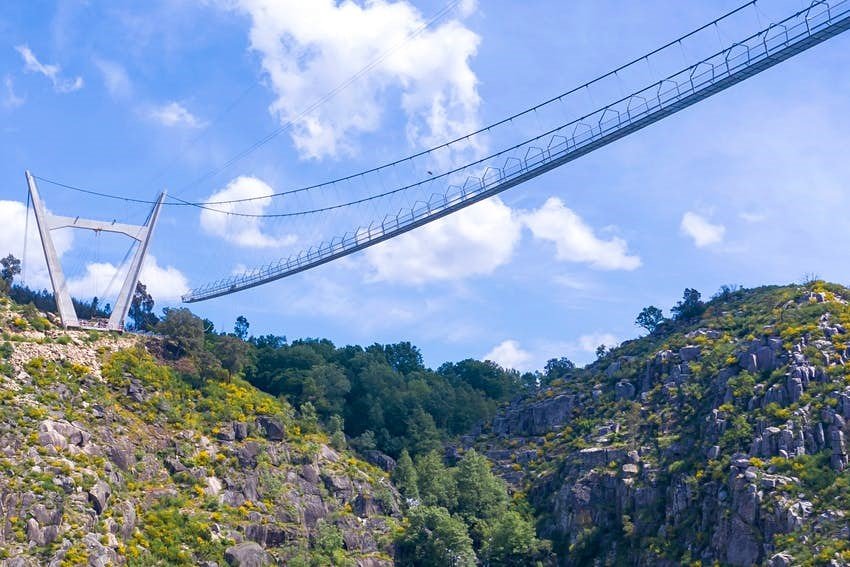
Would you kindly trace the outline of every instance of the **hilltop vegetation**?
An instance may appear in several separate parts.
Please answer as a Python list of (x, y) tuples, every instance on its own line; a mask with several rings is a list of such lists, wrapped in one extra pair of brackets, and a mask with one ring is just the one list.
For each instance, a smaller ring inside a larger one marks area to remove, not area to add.
[(767, 287), (750, 290), (727, 288), (706, 304), (687, 291), (673, 321), (649, 317), (654, 332), (607, 352), (595, 364), (573, 371), (501, 412), (480, 437), (464, 439), (464, 446), (474, 446), (499, 464), (499, 473), (521, 491), (527, 491), (543, 535), (553, 539), (561, 564), (732, 565), (841, 565), (850, 563), (847, 511), (850, 504), (850, 475), (845, 437), (850, 410), (850, 371), (847, 366), (850, 319), (850, 290), (815, 280), (803, 286)]

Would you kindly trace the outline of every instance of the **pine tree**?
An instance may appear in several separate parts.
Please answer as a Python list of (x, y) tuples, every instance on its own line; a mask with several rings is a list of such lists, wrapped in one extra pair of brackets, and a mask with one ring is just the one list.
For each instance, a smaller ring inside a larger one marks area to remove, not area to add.
[(393, 481), (403, 496), (409, 499), (415, 500), (419, 498), (418, 485), (418, 476), (412, 460), (407, 450), (403, 449), (397, 463), (397, 465), (393, 472)]

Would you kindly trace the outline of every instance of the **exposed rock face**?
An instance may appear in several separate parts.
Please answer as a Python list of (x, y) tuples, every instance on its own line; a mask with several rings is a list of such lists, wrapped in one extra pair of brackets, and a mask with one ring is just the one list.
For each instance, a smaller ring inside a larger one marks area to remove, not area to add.
[(561, 395), (529, 405), (517, 405), (503, 414), (495, 418), (492, 427), (495, 434), (502, 436), (530, 436), (543, 435), (551, 431), (559, 429), (569, 421), (576, 406), (577, 397), (568, 395)]
[[(310, 549), (322, 525), (340, 531), (345, 564), (386, 565), (393, 552), (392, 537), (400, 515), (400, 498), (385, 473), (359, 460), (352, 452), (337, 452), (316, 437), (307, 441), (287, 434), (289, 407), (236, 378), (224, 384), (220, 395), (199, 392), (152, 358), (132, 336), (53, 331), (21, 334), (13, 347), (4, 347), (0, 387), (6, 397), (0, 407), (0, 456), (5, 468), (0, 477), (0, 546), (4, 553), (0, 566), (75, 565), (175, 564), (177, 558), (153, 556), (153, 539), (167, 536), (199, 538), (204, 545), (180, 545), (181, 560), (205, 567), (290, 564), (294, 554)], [(372, 459), (390, 471), (395, 461), (380, 453)], [(8, 306), (0, 295), (0, 329), (5, 329)]]
[[(686, 345), (648, 351), (637, 358), (638, 340), (571, 377), (570, 382), (512, 403), (493, 420), (491, 433), (467, 444), (480, 448), (507, 482), (527, 492), (543, 521), (543, 535), (554, 539), (562, 566), (616, 564), (669, 566), (696, 562), (747, 567), (756, 565), (787, 566), (802, 564), (794, 548), (779, 549), (776, 542), (798, 541), (815, 555), (821, 542), (844, 542), (850, 535), (845, 513), (830, 492), (822, 488), (848, 467), (850, 388), (844, 381), (850, 311), (845, 302), (828, 293), (795, 300), (759, 299), (760, 303), (725, 311), (717, 306), (698, 330), (674, 330), (653, 344)], [(775, 305), (803, 312), (782, 319)], [(836, 486), (842, 502), (850, 496)], [(794, 538), (776, 539), (781, 534), (794, 534)], [(820, 304), (829, 310), (808, 308)]]

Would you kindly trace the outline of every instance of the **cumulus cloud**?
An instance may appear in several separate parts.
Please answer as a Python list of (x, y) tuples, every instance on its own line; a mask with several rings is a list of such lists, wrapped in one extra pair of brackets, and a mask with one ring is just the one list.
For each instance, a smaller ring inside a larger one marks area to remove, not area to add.
[(124, 67), (115, 62), (102, 59), (96, 58), (94, 62), (102, 74), (103, 82), (111, 96), (118, 98), (125, 98), (131, 94), (132, 90), (132, 85), (129, 77)]
[(509, 261), (521, 236), (521, 224), (513, 211), (498, 198), (492, 198), (471, 206), (461, 211), (369, 249), (365, 255), (373, 270), (372, 279), (380, 281), (390, 281), (411, 284), (420, 284), (427, 281), (463, 279), (472, 276), (489, 274)]
[[(275, 236), (264, 231), (262, 219), (236, 216), (223, 213), (262, 214), (271, 203), (271, 199), (266, 197), (274, 193), (273, 189), (263, 181), (254, 177), (240, 176), (232, 181), (222, 190), (210, 196), (207, 201), (210, 208), (225, 213), (208, 210), (201, 210), (200, 221), (203, 230), (209, 234), (220, 237), (239, 246), (257, 248), (279, 247), (291, 245), (297, 239), (292, 235)], [(216, 202), (260, 197), (260, 199), (238, 203), (224, 204), (215, 204)]]
[(85, 85), (82, 77), (78, 76), (72, 79), (68, 78), (64, 78), (60, 76), (61, 68), (59, 65), (41, 63), (28, 45), (20, 45), (15, 47), (23, 60), (26, 71), (40, 74), (48, 78), (51, 82), (55, 91), (61, 93), (67, 93), (76, 91), (80, 89)]
[[(24, 237), (26, 226), (27, 210), (24, 203), (16, 201), (0, 201), (0, 224), (3, 228), (0, 232), (0, 255), (4, 256), (10, 253), (23, 261), (24, 276), (28, 285), (37, 289), (50, 288), (50, 281), (33, 212), (30, 209), (26, 245), (26, 257), (24, 257)], [(52, 233), (54, 244), (57, 254), (61, 256), (71, 249), (73, 242), (73, 236), (71, 230), (57, 230)]]
[(596, 349), (601, 345), (611, 348), (619, 344), (619, 339), (611, 333), (590, 333), (568, 341), (548, 341), (544, 340), (532, 341), (531, 347), (523, 347), (517, 340), (509, 339), (502, 342), (496, 346), (481, 359), (490, 360), (497, 363), (505, 368), (515, 369), (523, 372), (528, 371), (542, 370), (548, 360), (566, 356), (578, 364), (585, 364), (596, 358)]
[(689, 211), (684, 214), (680, 226), (682, 232), (693, 239), (694, 243), (697, 247), (703, 247), (719, 243), (723, 240), (726, 229), (725, 226), (718, 224), (713, 224), (703, 217), (695, 213)]
[[(358, 2), (329, 0), (231, 0), (230, 5), (250, 16), (252, 23), (250, 34), (251, 47), (260, 55), (263, 68), (277, 97), (270, 109), (284, 123), (293, 123), (291, 135), (300, 154), (305, 157), (319, 158), (351, 152), (351, 138), (357, 134), (377, 130), (390, 97), (400, 95), (399, 105), (406, 115), (408, 140), (415, 145), (432, 145), (474, 130), (478, 124), (479, 97), (476, 76), (469, 64), (477, 51), (480, 38), (455, 18), (431, 27), (421, 13), (408, 0)], [(475, 10), (474, 0), (464, 0), (458, 12), (462, 18)]]
[(575, 212), (565, 206), (560, 199), (552, 197), (548, 199), (540, 209), (523, 215), (523, 221), (536, 238), (553, 242), (556, 247), (556, 259), (564, 261), (586, 263), (592, 267), (603, 270), (633, 270), (641, 266), (640, 257), (629, 254), (626, 241), (615, 236), (607, 240), (599, 237)]
[[(119, 292), (127, 273), (127, 264), (120, 268), (111, 263), (88, 263), (82, 276), (68, 280), (68, 289), (74, 297), (89, 298), (100, 295), (108, 297), (113, 297)], [(159, 265), (155, 257), (148, 254), (145, 259), (140, 275), (140, 279), (146, 286), (148, 291), (156, 301), (165, 302), (176, 301), (189, 290), (187, 278), (176, 268), (172, 266), (163, 267)]]
[(4, 80), (5, 96), (3, 102), (3, 106), (11, 109), (19, 107), (25, 103), (25, 99), (17, 95), (14, 89), (14, 81), (10, 75), (5, 75)]
[(205, 125), (202, 121), (193, 114), (184, 106), (177, 102), (172, 102), (153, 108), (149, 111), (149, 117), (167, 127), (177, 127), (200, 128)]
[(530, 366), (533, 358), (532, 354), (522, 349), (518, 341), (514, 340), (505, 340), (496, 346), (482, 358), (485, 360), (489, 360), (498, 364), (504, 368), (523, 371), (534, 370), (533, 366)]
[(604, 239), (596, 236), (592, 228), (558, 199), (551, 198), (539, 209), (529, 212), (516, 212), (497, 198), (491, 198), (438, 221), (369, 249), (365, 255), (373, 270), (371, 280), (413, 284), (444, 280), (459, 280), (474, 276), (491, 274), (498, 268), (508, 263), (521, 239), (523, 226), (527, 227), (535, 238), (555, 242), (557, 260), (589, 264), (593, 268), (605, 270), (633, 270), (641, 265), (640, 257), (629, 254), (627, 243), (621, 238)]
[(620, 341), (615, 335), (608, 333), (592, 333), (580, 336), (573, 344), (569, 345), (568, 352), (577, 353), (595, 353), (596, 349), (601, 345), (611, 348), (617, 346)]

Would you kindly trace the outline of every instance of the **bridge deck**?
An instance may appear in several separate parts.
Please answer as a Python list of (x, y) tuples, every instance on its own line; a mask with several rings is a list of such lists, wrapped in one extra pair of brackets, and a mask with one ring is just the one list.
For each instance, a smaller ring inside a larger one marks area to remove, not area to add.
[[(291, 257), (193, 290), (183, 297), (184, 302), (190, 303), (222, 296), (261, 285), (302, 272), (390, 239), (509, 189), (637, 131), (761, 72), (850, 28), (850, 0), (829, 3), (819, 2), (779, 23), (774, 24), (716, 54), (646, 88), (583, 117), (487, 158), (489, 166), (480, 162), (472, 165), (484, 172), (477, 176), (470, 175), (462, 186), (449, 186), (446, 193), (426, 203), (422, 202), (395, 217), (363, 227)], [(526, 150), (524, 158), (504, 157), (521, 149)]]

